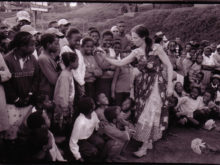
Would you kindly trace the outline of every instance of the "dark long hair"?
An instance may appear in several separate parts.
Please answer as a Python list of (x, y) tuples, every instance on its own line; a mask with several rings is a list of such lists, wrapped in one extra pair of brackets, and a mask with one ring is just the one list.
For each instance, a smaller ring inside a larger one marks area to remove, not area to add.
[(153, 43), (151, 38), (149, 36), (149, 32), (147, 28), (143, 25), (138, 25), (134, 27), (134, 29), (133, 27), (131, 31), (136, 33), (140, 38), (145, 38), (146, 48), (145, 53), (146, 51), (146, 55), (148, 55), (148, 54), (152, 49), (152, 43)]

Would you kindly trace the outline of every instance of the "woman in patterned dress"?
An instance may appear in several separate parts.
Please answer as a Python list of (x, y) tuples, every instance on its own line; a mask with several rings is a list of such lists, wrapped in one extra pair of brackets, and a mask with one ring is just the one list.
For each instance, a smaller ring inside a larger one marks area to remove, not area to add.
[[(103, 51), (102, 56), (110, 63), (117, 66), (122, 66), (134, 62), (136, 66), (141, 72), (135, 81), (135, 100), (136, 104), (137, 120), (135, 128), (136, 132), (134, 139), (143, 143), (139, 150), (133, 154), (136, 156), (141, 157), (145, 155), (147, 150), (152, 148), (152, 142), (159, 140), (162, 136), (162, 134), (167, 127), (168, 123), (168, 112), (166, 108), (168, 101), (165, 99), (173, 94), (172, 80), (173, 68), (170, 61), (168, 57), (164, 51), (161, 45), (157, 44), (152, 45), (152, 41), (149, 37), (149, 33), (147, 28), (142, 25), (136, 25), (131, 31), (132, 37), (132, 41), (138, 48), (132, 51), (130, 55), (125, 58), (121, 60), (116, 60), (108, 58)], [(166, 66), (167, 70), (167, 79), (165, 79), (162, 73), (163, 66)]]

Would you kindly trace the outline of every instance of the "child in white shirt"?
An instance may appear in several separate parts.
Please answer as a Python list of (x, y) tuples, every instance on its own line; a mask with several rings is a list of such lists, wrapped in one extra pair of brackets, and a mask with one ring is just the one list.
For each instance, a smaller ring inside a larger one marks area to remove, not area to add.
[(199, 124), (199, 122), (194, 119), (193, 116), (193, 112), (198, 109), (199, 106), (202, 98), (201, 97), (197, 97), (199, 96), (200, 88), (196, 87), (192, 87), (190, 92), (190, 96), (187, 96), (180, 98), (177, 106), (177, 110), (178, 112), (176, 114), (177, 118), (179, 118), (179, 124), (184, 125), (189, 125), (198, 126)]
[(91, 161), (95, 161), (99, 157), (99, 153), (100, 153), (104, 146), (104, 141), (96, 132), (99, 128), (99, 122), (100, 122), (95, 112), (94, 111), (94, 102), (91, 98), (87, 97), (84, 97), (80, 99), (79, 104), (80, 114), (75, 121), (70, 139), (69, 144), (70, 149), (72, 153), (76, 160), (83, 162), (86, 160)]

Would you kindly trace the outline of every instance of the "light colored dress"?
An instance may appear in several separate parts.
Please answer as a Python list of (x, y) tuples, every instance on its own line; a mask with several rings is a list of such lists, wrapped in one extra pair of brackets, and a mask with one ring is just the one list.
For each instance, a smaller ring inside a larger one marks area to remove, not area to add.
[[(8, 115), (6, 109), (6, 103), (5, 92), (3, 87), (1, 83), (0, 84), (0, 132), (3, 131), (7, 130), (9, 127)], [(0, 75), (2, 82), (4, 82), (10, 79), (11, 77), (11, 73), (10, 73), (6, 64), (1, 54), (0, 55)]]
[(162, 73), (163, 68), (163, 64), (158, 56), (159, 53), (162, 53), (163, 49), (160, 45), (154, 45), (153, 51), (149, 53), (151, 55), (137, 57), (138, 62), (136, 67), (142, 72), (137, 77), (135, 81), (135, 93), (134, 91), (136, 105), (137, 117), (137, 122), (135, 126), (136, 134), (134, 135), (134, 139), (143, 142), (151, 143), (160, 139), (168, 126), (168, 113), (167, 106), (168, 102), (166, 99), (165, 90), (166, 92), (166, 85), (167, 83)]

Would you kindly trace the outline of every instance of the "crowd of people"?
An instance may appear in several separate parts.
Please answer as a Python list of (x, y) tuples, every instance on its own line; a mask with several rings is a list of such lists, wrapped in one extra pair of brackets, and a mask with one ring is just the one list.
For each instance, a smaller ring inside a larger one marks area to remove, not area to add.
[[(0, 138), (8, 150), (1, 160), (9, 161), (14, 160), (22, 162), (69, 161), (93, 162), (94, 161), (115, 162), (127, 159), (123, 156), (131, 138), (142, 143), (141, 147), (132, 154), (137, 157), (141, 157), (147, 154), (147, 150), (153, 148), (153, 142), (160, 140), (172, 126), (201, 128), (210, 119), (219, 120), (220, 114), (220, 44), (204, 40), (200, 42), (196, 41), (190, 41), (184, 44), (179, 37), (169, 41), (163, 32), (158, 32), (150, 38), (148, 29), (143, 25), (138, 25), (132, 28), (130, 32), (127, 31), (126, 22), (122, 21), (102, 32), (95, 27), (90, 27), (87, 32), (83, 34), (66, 19), (55, 20), (48, 23), (48, 29), (41, 33), (31, 26), (31, 19), (29, 13), (25, 11), (18, 11), (17, 16), (17, 24), (11, 28), (2, 20), (0, 24)], [(66, 151), (62, 150), (57, 146), (61, 143), (65, 145)]]

